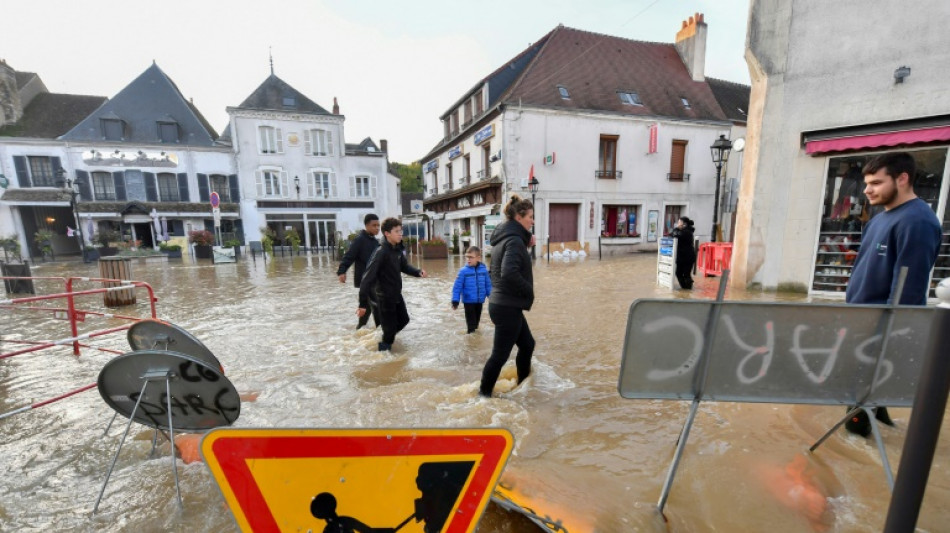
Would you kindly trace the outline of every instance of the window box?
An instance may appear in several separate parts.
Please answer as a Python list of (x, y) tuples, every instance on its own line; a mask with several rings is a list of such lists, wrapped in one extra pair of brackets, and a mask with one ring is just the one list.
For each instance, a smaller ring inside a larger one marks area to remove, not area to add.
[(426, 259), (446, 259), (448, 256), (448, 248), (446, 243), (442, 241), (423, 241), (419, 243), (422, 257)]
[(622, 179), (622, 171), (610, 170), (598, 170), (594, 172), (596, 178), (607, 179)]

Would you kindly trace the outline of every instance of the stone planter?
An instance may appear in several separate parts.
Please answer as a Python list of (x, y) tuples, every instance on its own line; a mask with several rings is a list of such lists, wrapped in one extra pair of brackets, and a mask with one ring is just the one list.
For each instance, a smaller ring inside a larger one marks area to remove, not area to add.
[(112, 247), (102, 246), (104, 247), (99, 248), (99, 253), (100, 257), (106, 257), (115, 256), (118, 252), (118, 248)]
[(100, 249), (83, 249), (83, 258), (84, 262), (89, 262), (98, 260), (100, 257)]
[(211, 245), (199, 245), (195, 244), (194, 247), (195, 259), (212, 259), (213, 255), (213, 249)]
[(424, 244), (420, 246), (422, 257), (428, 259), (446, 259), (448, 255), (448, 250), (447, 245), (443, 244), (439, 245), (428, 245)]
[(179, 250), (162, 250), (162, 252), (166, 257), (170, 259), (174, 258), (178, 258), (178, 259), (182, 258), (182, 252), (179, 248)]
[(233, 246), (235, 259), (241, 257), (241, 248), (243, 248), (239, 245), (235, 246)]

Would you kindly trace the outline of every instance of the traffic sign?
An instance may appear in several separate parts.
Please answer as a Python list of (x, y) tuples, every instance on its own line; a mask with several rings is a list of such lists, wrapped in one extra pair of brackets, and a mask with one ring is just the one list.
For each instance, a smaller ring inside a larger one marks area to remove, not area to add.
[(218, 208), (220, 204), (220, 197), (218, 193), (216, 192), (211, 192), (210, 195), (210, 202), (212, 207), (214, 208)]
[(502, 429), (234, 429), (222, 428), (210, 431), (202, 440), (201, 452), (242, 531), (261, 532), (321, 530), (332, 521), (361, 525), (365, 528), (393, 528), (405, 533), (423, 532), (470, 533), (474, 530), (511, 451), (513, 439), (509, 431)]

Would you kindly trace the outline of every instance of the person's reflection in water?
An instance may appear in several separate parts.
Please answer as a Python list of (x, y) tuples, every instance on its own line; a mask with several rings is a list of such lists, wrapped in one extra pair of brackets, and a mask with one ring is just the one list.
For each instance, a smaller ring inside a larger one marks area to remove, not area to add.
[(373, 528), (352, 517), (346, 516), (338, 516), (336, 512), (337, 501), (333, 495), (327, 492), (323, 492), (314, 497), (311, 503), (310, 508), (311, 514), (316, 518), (327, 521), (327, 524), (323, 530), (323, 533), (392, 533), (396, 530), (392, 528)]

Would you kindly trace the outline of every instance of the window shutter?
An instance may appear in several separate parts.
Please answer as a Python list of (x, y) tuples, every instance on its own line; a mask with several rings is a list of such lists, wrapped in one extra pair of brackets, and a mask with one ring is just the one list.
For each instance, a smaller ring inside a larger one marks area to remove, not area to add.
[(198, 173), (197, 176), (198, 181), (199, 197), (199, 201), (204, 202), (209, 202), (210, 200), (208, 177), (206, 174)]
[(276, 128), (275, 131), (276, 149), (276, 153), (283, 153), (283, 143), (282, 132), (281, 128)]
[(234, 203), (240, 202), (240, 194), (238, 176), (239, 175), (233, 174), (228, 176), (229, 187), (230, 191), (230, 201)]
[(369, 193), (371, 198), (376, 198), (377, 194), (377, 178), (374, 176), (369, 178), (370, 185), (370, 189)]
[(89, 173), (82, 170), (76, 170), (76, 178), (79, 184), (80, 200), (87, 201), (92, 201), (93, 198)]
[(310, 130), (304, 130), (304, 134), (305, 152), (308, 155), (312, 155), (313, 153), (311, 138), (311, 134)]
[(337, 190), (337, 177), (335, 173), (329, 173), (330, 189), (330, 196), (333, 198), (337, 198), (338, 193)]
[(288, 174), (286, 171), (280, 171), (280, 195), (283, 197), (289, 197)]
[[(53, 182), (56, 187), (60, 186), (58, 182), (58, 172), (62, 169), (60, 157), (50, 157), (52, 173)], [(65, 184), (62, 185), (65, 186)]]
[(350, 176), (349, 182), (350, 190), (350, 197), (356, 197), (357, 195), (356, 182), (356, 177), (354, 176)]
[(331, 130), (326, 130), (325, 135), (326, 135), (326, 139), (327, 155), (334, 156), (333, 145), (333, 139)]
[(672, 152), (670, 168), (670, 174), (683, 174), (685, 166), (685, 152), (687, 144), (686, 141), (680, 141), (674, 140), (672, 144)]
[(127, 201), (127, 198), (125, 184), (124, 173), (122, 170), (117, 172), (113, 172), (113, 177), (115, 189), (116, 199), (118, 201)]
[(178, 173), (177, 178), (179, 190), (179, 201), (184, 202), (190, 202), (188, 181), (188, 177), (187, 173)]
[(158, 192), (157, 190), (155, 174), (148, 172), (143, 173), (145, 183), (146, 191), (146, 200), (152, 202), (158, 202)]
[(268, 130), (263, 126), (258, 126), (258, 141), (259, 153), (263, 154), (267, 148), (266, 131)]
[(258, 198), (264, 198), (265, 192), (263, 181), (263, 172), (259, 170), (255, 172), (257, 195)]
[(320, 188), (317, 183), (317, 181), (319, 178), (319, 174), (313, 171), (309, 171), (307, 177), (307, 186), (306, 193), (307, 197), (311, 198), (315, 198), (320, 190)]
[(31, 187), (29, 175), (27, 168), (26, 160), (25, 156), (13, 156), (19, 186), (22, 188), (27, 188)]

